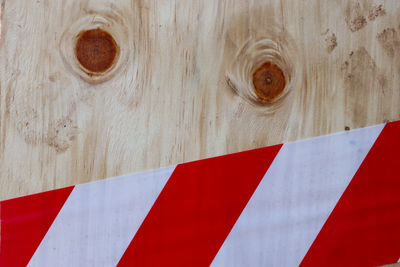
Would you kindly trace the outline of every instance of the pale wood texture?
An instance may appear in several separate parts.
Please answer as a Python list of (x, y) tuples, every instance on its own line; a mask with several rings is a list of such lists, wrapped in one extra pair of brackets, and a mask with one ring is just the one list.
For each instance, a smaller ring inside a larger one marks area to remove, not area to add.
[[(143, 1), (117, 0), (113, 1), (3, 0), (1, 8), (0, 85), (0, 200), (129, 173), (341, 131), (400, 119), (400, 36), (400, 1), (322, 1), (318, 0), (246, 1), (221, 0), (193, 1)], [(266, 35), (273, 24), (285, 32), (296, 49), (295, 61), (301, 82), (274, 113), (264, 113), (264, 107), (254, 106), (234, 92), (227, 83), (227, 71), (237, 52), (249, 38)], [(68, 49), (68, 40), (62, 39), (81, 18), (100, 14), (115, 19), (111, 29), (122, 34), (120, 45), (124, 52), (124, 61), (111, 79), (98, 83), (87, 82), (72, 69), (73, 59), (63, 61), (61, 49)]]

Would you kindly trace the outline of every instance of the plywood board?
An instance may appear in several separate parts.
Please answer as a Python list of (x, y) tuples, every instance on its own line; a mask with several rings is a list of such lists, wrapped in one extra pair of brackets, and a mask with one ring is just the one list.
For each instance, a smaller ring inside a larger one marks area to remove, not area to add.
[[(387, 1), (260, 1), (137, 1), (119, 0), (113, 1), (3, 0), (1, 4), (0, 93), (0, 200), (129, 173), (331, 133), (400, 119), (400, 18), (400, 1)], [(119, 48), (117, 58), (112, 68), (103, 75), (91, 75), (80, 68), (74, 52), (76, 38), (82, 31), (99, 28), (111, 33)], [(251, 73), (265, 61), (278, 63), (285, 75), (286, 86), (283, 94), (271, 103), (261, 103), (254, 93)]]

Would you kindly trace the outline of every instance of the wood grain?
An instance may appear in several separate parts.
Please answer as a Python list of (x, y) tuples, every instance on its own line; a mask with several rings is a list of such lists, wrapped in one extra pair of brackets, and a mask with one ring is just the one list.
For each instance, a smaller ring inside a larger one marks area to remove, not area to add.
[[(400, 119), (400, 36), (400, 1), (321, 1), (317, 0), (247, 1), (162, 1), (96, 0), (88, 1), (36, 0), (4, 0), (1, 4), (0, 85), (0, 200), (129, 173), (341, 131)], [(277, 39), (279, 44), (280, 32), (286, 36), (295, 54), (289, 60), (296, 68), (298, 83), (274, 112), (265, 112), (265, 107), (255, 105), (238, 95), (227, 83), (227, 71), (245, 42), (263, 36), (269, 39), (270, 27), (279, 29)], [(108, 76), (96, 81), (80, 73), (70, 49), (75, 29), (102, 18), (108, 31), (117, 37), (122, 52), (118, 67)]]

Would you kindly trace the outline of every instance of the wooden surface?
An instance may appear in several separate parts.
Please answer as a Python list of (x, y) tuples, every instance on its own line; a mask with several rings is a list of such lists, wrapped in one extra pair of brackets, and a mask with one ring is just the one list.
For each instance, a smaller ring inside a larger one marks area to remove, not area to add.
[[(336, 132), (400, 119), (400, 1), (297, 1), (293, 0), (271, 1), (139, 1), (119, 0), (113, 1), (3, 0), (1, 5), (0, 85), (0, 200), (42, 191), (134, 172)], [(261, 39), (274, 41), (285, 55), (291, 77), (290, 89), (282, 100), (268, 106), (259, 105), (246, 98), (240, 89), (233, 90), (227, 83), (239, 78), (242, 64), (257, 64), (241, 53), (243, 46)], [(80, 71), (73, 56), (73, 39), (80, 29), (90, 28), (98, 20), (116, 39), (121, 51), (116, 67), (103, 77), (90, 77)]]

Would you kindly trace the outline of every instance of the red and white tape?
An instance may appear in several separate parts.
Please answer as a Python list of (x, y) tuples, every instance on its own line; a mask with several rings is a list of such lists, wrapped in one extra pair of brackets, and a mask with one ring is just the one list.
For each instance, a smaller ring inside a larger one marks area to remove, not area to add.
[(356, 130), (197, 161), (161, 169), (88, 183), (0, 202), (1, 221), (0, 266), (217, 266), (373, 266), (398, 262), (400, 257), (400, 121)]

